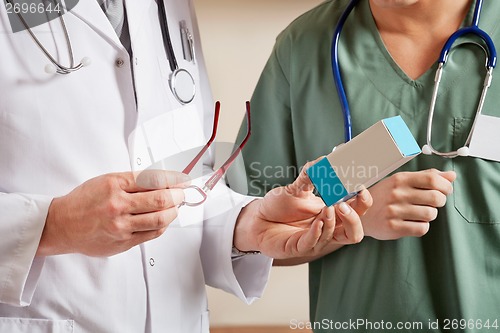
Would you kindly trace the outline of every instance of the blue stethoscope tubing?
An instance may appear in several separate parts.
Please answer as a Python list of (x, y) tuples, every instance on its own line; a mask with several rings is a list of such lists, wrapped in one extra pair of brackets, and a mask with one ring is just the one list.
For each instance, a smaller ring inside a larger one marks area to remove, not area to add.
[(497, 60), (497, 56), (496, 49), (492, 40), (490, 36), (483, 30), (479, 28), (479, 24), (480, 16), (482, 9), (483, 0), (477, 0), (476, 3), (471, 26), (462, 28), (458, 30), (449, 37), (442, 50), (439, 59), (439, 63), (445, 64), (450, 50), (455, 41), (459, 38), (465, 35), (470, 34), (475, 35), (481, 38), (486, 44), (486, 49), (488, 52), (488, 67), (495, 68)]
[(343, 113), (344, 121), (344, 128), (345, 142), (352, 140), (352, 129), (351, 114), (340, 71), (338, 48), (341, 32), (350, 13), (359, 1), (360, 0), (352, 0), (347, 7), (341, 16), (337, 24), (333, 37), (331, 52), (331, 58), (334, 81)]
[[(343, 112), (345, 140), (346, 142), (352, 140), (352, 129), (351, 114), (340, 70), (338, 49), (341, 33), (345, 23), (349, 15), (360, 0), (351, 0), (339, 20), (334, 32), (331, 50), (331, 57), (333, 77), (341, 106)], [(472, 22), (471, 26), (461, 28), (451, 35), (445, 44), (440, 54), (439, 63), (443, 66), (446, 62), (450, 51), (453, 45), (458, 38), (468, 34), (479, 36), (485, 42), (488, 55), (487, 65), (491, 70), (496, 66), (497, 58), (496, 48), (490, 36), (484, 31), (478, 27), (482, 8), (483, 0), (477, 0), (476, 3)]]

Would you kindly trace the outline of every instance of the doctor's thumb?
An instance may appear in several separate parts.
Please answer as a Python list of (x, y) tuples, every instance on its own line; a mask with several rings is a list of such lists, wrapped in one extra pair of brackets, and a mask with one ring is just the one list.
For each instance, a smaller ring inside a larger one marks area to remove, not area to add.
[(311, 192), (314, 190), (314, 186), (311, 181), (306, 171), (312, 166), (319, 161), (325, 157), (323, 156), (316, 159), (305, 164), (302, 168), (299, 175), (292, 184), (288, 185), (287, 188), (289, 191), (295, 194), (299, 194), (301, 192)]

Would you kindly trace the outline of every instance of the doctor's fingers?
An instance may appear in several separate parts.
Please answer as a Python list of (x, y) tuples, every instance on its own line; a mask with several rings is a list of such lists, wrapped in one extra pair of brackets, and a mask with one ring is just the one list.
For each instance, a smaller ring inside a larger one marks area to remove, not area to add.
[(166, 228), (156, 230), (139, 232), (134, 233), (128, 243), (129, 247), (132, 247), (146, 242), (159, 237), (160, 236), (165, 232), (167, 228), (165, 227)]
[[(292, 237), (299, 237), (297, 241), (297, 249), (298, 253), (293, 253), (293, 255), (298, 256), (309, 255), (313, 251), (319, 252), (332, 238), (335, 225), (334, 207), (324, 207), (311, 223), (308, 229), (305, 229), (301, 232), (297, 233)], [(293, 243), (293, 241), (289, 241), (288, 243)]]
[(157, 190), (153, 191), (132, 193), (128, 195), (128, 208), (127, 213), (134, 214), (140, 214), (160, 211), (179, 206), (184, 201), (185, 197), (184, 191), (181, 189), (165, 189), (163, 190)]
[(190, 177), (186, 174), (174, 171), (158, 170), (144, 170), (144, 171), (133, 173), (130, 172), (121, 174), (123, 178), (122, 185), (122, 189), (128, 192), (140, 192), (146, 190), (151, 190), (173, 188), (183, 188), (190, 185)]
[[(298, 237), (296, 248), (297, 254), (294, 250), (291, 256), (301, 256), (310, 254), (310, 252), (318, 246), (321, 237), (323, 233), (324, 222), (319, 214), (313, 221), (310, 225), (308, 230), (304, 230), (293, 235), (291, 239), (286, 243), (293, 244), (293, 239)], [(323, 246), (321, 244), (320, 248)]]
[(342, 244), (352, 244), (361, 242), (364, 237), (364, 232), (360, 217), (355, 210), (351, 208), (347, 203), (341, 203), (335, 206), (336, 207), (337, 221), (337, 227), (334, 233), (334, 239), (338, 242)]
[(157, 231), (161, 233), (177, 218), (178, 214), (178, 208), (175, 206), (171, 208), (161, 211), (129, 216), (129, 228), (130, 232), (134, 234), (139, 232), (153, 231)]
[(335, 206), (325, 206), (320, 213), (315, 219), (322, 221), (323, 223), (320, 236), (317, 242), (316, 248), (321, 248), (327, 245), (333, 238), (336, 225)]

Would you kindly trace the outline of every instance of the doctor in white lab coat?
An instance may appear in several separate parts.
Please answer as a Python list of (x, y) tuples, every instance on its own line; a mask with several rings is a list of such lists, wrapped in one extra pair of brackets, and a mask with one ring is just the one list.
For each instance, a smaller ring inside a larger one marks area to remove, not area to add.
[[(158, 171), (155, 187), (146, 189), (136, 184), (131, 171), (139, 170), (203, 144), (212, 129), (213, 104), (202, 56), (192, 1), (165, 1), (173, 45), (179, 64), (193, 75), (197, 91), (194, 101), (183, 107), (172, 95), (168, 82), (170, 67), (162, 40), (156, 1), (149, 0), (126, 0), (132, 56), (125, 49), (96, 0), (83, 0), (63, 16), (71, 40), (75, 62), (87, 56), (91, 64), (69, 75), (49, 74), (44, 70), (49, 61), (26, 31), (13, 34), (5, 6), (0, 6), (0, 264), (0, 332), (60, 332), (114, 333), (161, 332), (178, 333), (209, 332), (205, 284), (221, 288), (248, 302), (260, 296), (265, 285), (273, 257), (314, 254), (333, 237), (334, 241), (348, 243), (360, 241), (362, 234), (358, 215), (370, 205), (370, 197), (342, 213), (340, 209), (325, 207), (313, 196), (304, 176), (295, 185), (259, 201), (237, 195), (220, 183), (201, 208), (177, 207), (185, 199), (181, 173)], [(47, 50), (62, 64), (69, 64), (68, 49), (60, 21), (54, 20), (31, 29)], [(185, 59), (178, 26), (183, 19), (194, 37), (196, 60)], [(243, 251), (256, 250), (265, 254), (234, 256), (233, 245)], [(343, 232), (336, 235), (334, 228), (341, 219)], [(283, 223), (270, 223), (275, 218)]]

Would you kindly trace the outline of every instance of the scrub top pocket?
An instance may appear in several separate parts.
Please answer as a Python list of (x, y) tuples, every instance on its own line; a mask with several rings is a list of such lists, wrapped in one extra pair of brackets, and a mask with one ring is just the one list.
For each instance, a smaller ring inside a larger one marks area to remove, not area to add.
[[(454, 204), (456, 209), (465, 220), (470, 223), (495, 224), (500, 224), (500, 209), (498, 206), (500, 202), (500, 163), (494, 162), (472, 157), (457, 157), (452, 160), (453, 164), (453, 168), (457, 175), (457, 178), (454, 183)], [(454, 118), (454, 147), (461, 147), (464, 143), (467, 137), (473, 121), (473, 119), (467, 118)], [(492, 145), (499, 144), (491, 142)]]

